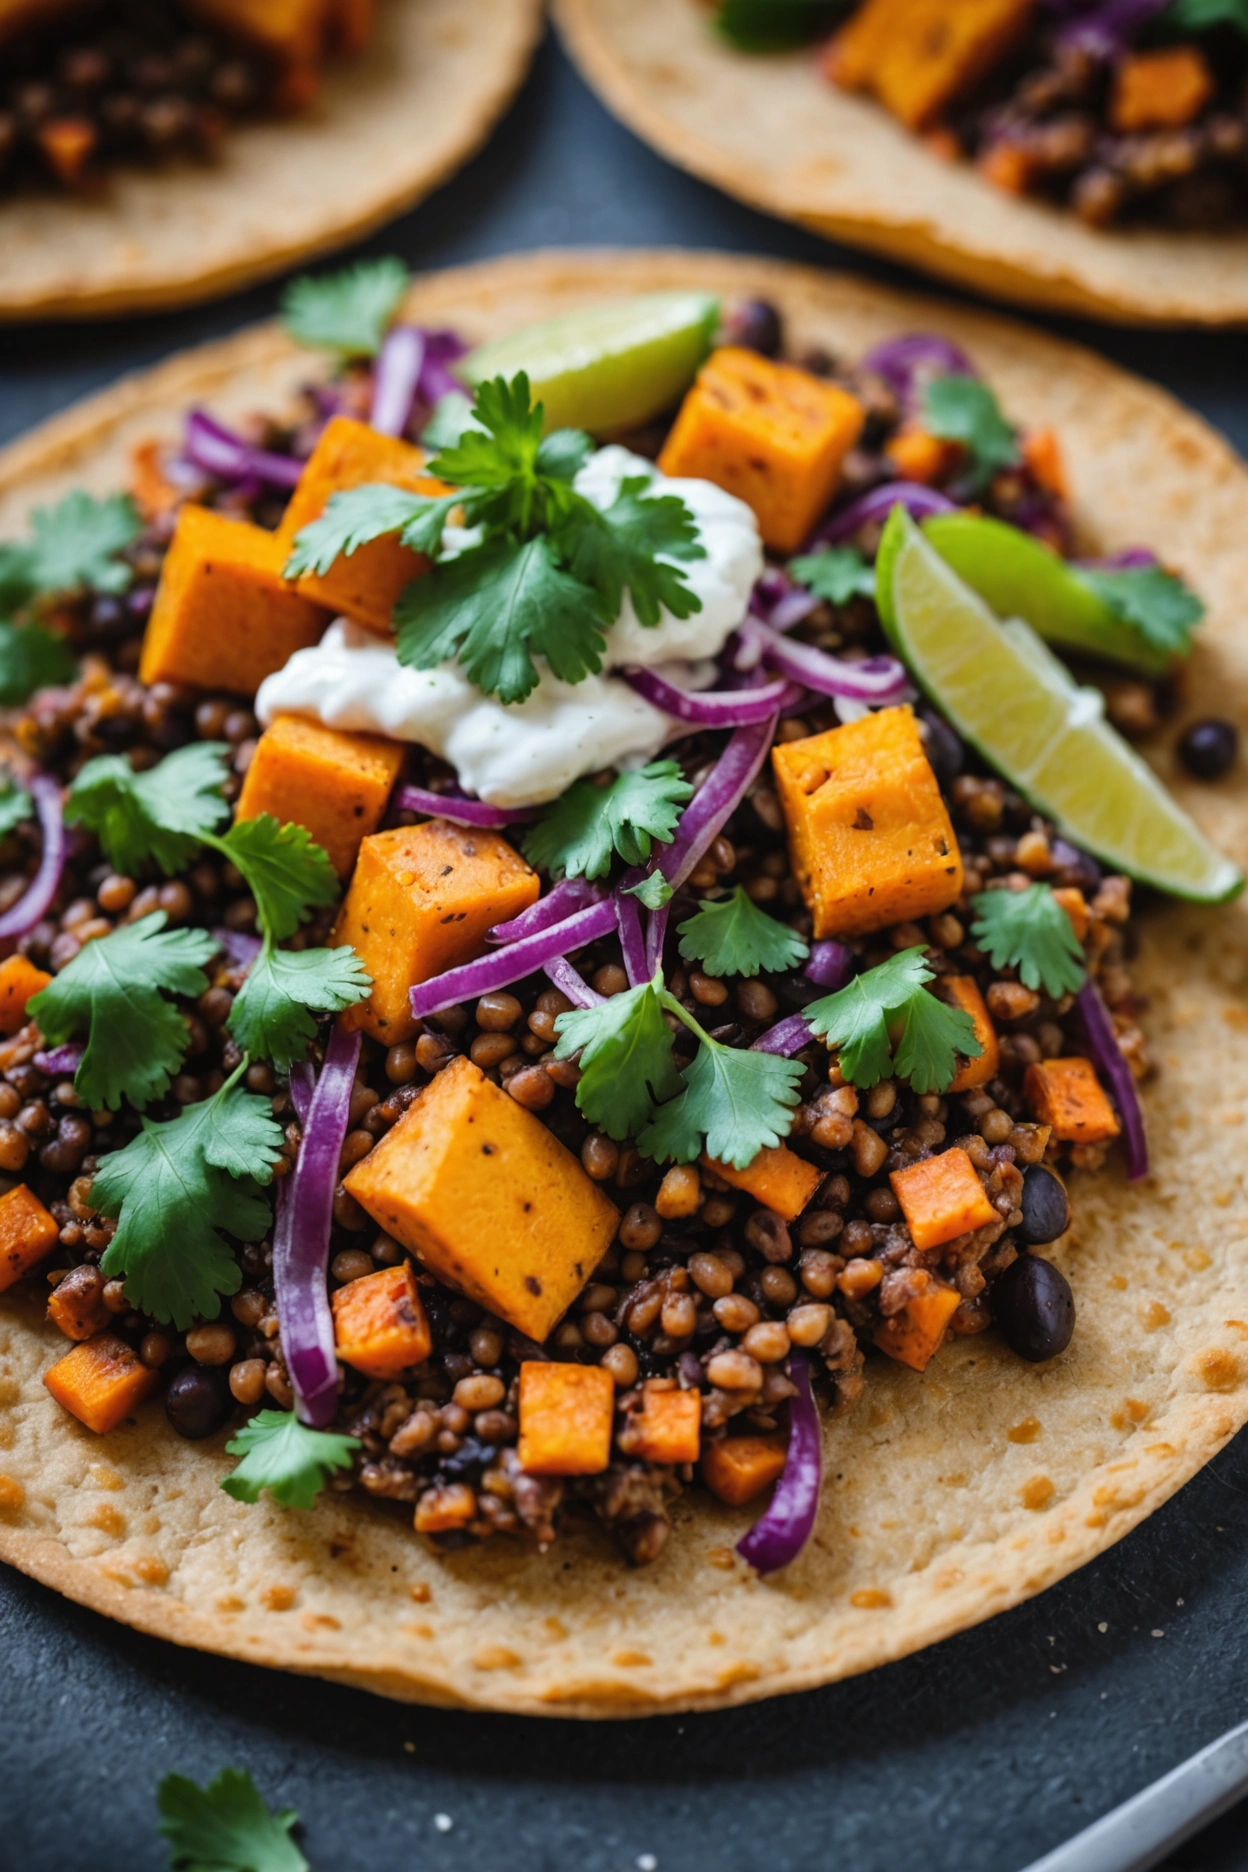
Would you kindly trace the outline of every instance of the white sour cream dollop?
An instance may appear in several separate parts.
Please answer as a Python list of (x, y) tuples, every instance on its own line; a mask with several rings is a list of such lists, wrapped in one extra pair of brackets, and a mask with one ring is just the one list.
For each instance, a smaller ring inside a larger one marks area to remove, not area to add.
[(608, 632), (604, 672), (575, 685), (559, 682), (539, 659), (540, 683), (523, 703), (507, 706), (471, 686), (454, 661), (425, 672), (403, 667), (388, 642), (342, 618), (333, 623), (317, 646), (299, 651), (262, 685), (255, 700), (258, 717), (266, 725), (279, 713), (309, 714), (329, 726), (419, 743), (452, 764), (464, 789), (500, 807), (536, 804), (555, 797), (579, 777), (607, 766), (636, 765), (653, 757), (673, 733), (673, 720), (608, 671), (641, 663), (685, 689), (704, 687), (715, 678), (707, 659), (714, 657), (743, 618), (764, 561), (755, 516), (746, 504), (706, 481), (668, 478), (622, 447), (598, 450), (576, 477), (576, 489), (601, 509), (610, 506), (624, 477), (645, 473), (654, 492), (679, 494), (695, 518), (706, 558), (680, 563), (690, 586), (703, 608), (681, 620), (664, 610), (656, 627), (641, 626), (628, 595)]

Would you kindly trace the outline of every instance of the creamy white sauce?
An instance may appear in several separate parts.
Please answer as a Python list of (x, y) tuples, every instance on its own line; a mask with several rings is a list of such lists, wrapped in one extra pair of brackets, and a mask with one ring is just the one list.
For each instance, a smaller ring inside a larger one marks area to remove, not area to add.
[(562, 683), (538, 660), (541, 681), (525, 702), (508, 706), (479, 692), (452, 662), (424, 672), (402, 667), (389, 643), (341, 618), (331, 625), (318, 646), (300, 651), (262, 685), (256, 699), (257, 716), (265, 725), (278, 713), (301, 713), (346, 730), (379, 733), (424, 746), (453, 765), (463, 788), (503, 807), (536, 804), (558, 795), (577, 778), (610, 765), (636, 765), (655, 756), (677, 725), (608, 670), (641, 663), (684, 688), (702, 688), (715, 679), (710, 663), (743, 618), (763, 560), (755, 516), (743, 502), (705, 481), (663, 477), (645, 460), (613, 445), (592, 456), (575, 480), (576, 489), (602, 509), (610, 505), (626, 475), (647, 474), (655, 491), (679, 494), (695, 517), (707, 558), (679, 563), (703, 609), (682, 620), (664, 610), (656, 628), (642, 627), (626, 593), (619, 618), (608, 631), (604, 673), (574, 685)]

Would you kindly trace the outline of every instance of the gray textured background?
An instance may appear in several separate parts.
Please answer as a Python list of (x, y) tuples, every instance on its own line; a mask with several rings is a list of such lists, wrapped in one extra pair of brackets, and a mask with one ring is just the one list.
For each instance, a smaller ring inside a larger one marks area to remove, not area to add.
[[(727, 1714), (605, 1726), (426, 1712), (164, 1646), (80, 1610), (7, 1570), (0, 1570), (0, 1866), (7, 1872), (153, 1872), (167, 1862), (154, 1828), (153, 1785), (171, 1767), (205, 1780), (224, 1764), (250, 1767), (271, 1803), (297, 1807), (315, 1872), (436, 1871), (475, 1862), (519, 1872), (627, 1872), (650, 1854), (661, 1871), (1013, 1872), (1248, 1714), (1248, 1438), (1242, 1437), (1176, 1499), (1104, 1558), (1016, 1612), (861, 1680)], [(435, 198), (368, 245), (427, 268), (533, 246), (567, 243), (674, 244), (766, 253), (902, 279), (899, 270), (849, 255), (740, 207), (665, 165), (609, 119), (549, 42), (524, 93), (486, 152)], [(0, 331), (0, 441), (119, 375), (272, 310), (276, 287), (180, 315), (93, 326)], [(1248, 451), (1248, 393), (1242, 336), (1139, 334), (1047, 320), (1172, 388)], [(1177, 1855), (1170, 1872), (1248, 1872), (1248, 1818), (1241, 1809)]]

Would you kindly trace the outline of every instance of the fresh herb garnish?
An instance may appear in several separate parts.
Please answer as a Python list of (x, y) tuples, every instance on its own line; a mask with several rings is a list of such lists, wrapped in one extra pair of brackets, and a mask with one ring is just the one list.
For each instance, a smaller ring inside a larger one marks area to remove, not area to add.
[(255, 1503), (265, 1488), (280, 1505), (309, 1510), (332, 1471), (350, 1467), (353, 1451), (361, 1446), (353, 1436), (314, 1430), (300, 1423), (295, 1413), (264, 1410), (251, 1417), (226, 1446), (227, 1453), (243, 1458), (219, 1486), (238, 1501)]
[(159, 1829), (170, 1846), (170, 1865), (182, 1872), (310, 1872), (308, 1862), (290, 1836), (299, 1816), (290, 1809), (271, 1815), (249, 1773), (225, 1767), (204, 1789), (185, 1776), (170, 1772), (159, 1782), (156, 1799), (160, 1817)]
[(1207, 31), (1224, 24), (1231, 26), (1248, 36), (1248, 0), (1174, 0), (1163, 15), (1160, 22), (1163, 26), (1182, 33)]
[(112, 594), (125, 592), (133, 579), (132, 569), (116, 557), (137, 539), (142, 526), (131, 496), (122, 493), (98, 499), (77, 488), (52, 507), (36, 508), (31, 517), (31, 536), (28, 542), (0, 544), (0, 601), (8, 608), (18, 608), (38, 596), (69, 594), (84, 590)]
[(673, 887), (657, 867), (652, 870), (637, 884), (622, 887), (625, 894), (634, 895), (645, 908), (653, 911), (662, 909), (671, 899), (675, 893)]
[(656, 1109), (652, 1120), (637, 1140), (640, 1151), (660, 1161), (690, 1162), (706, 1151), (714, 1159), (745, 1169), (762, 1150), (777, 1146), (790, 1131), (804, 1068), (801, 1062), (749, 1049), (734, 1049), (714, 1041), (686, 1016), (686, 1022), (702, 1041), (691, 1065), (682, 1075), (686, 1089), (679, 1096)]
[(295, 952), (266, 945), (251, 966), (233, 1006), (228, 1028), (239, 1046), (255, 1057), (270, 1060), (283, 1071), (305, 1056), (307, 1044), (315, 1037), (316, 1027), (310, 1009), (336, 1014), (367, 996), (372, 982), (355, 950), (348, 945)]
[(224, 743), (200, 741), (170, 753), (154, 768), (137, 773), (122, 755), (104, 755), (85, 763), (71, 786), (65, 810), (66, 819), (95, 833), (110, 861), (122, 875), (134, 875), (149, 860), (169, 877), (184, 869), (228, 810), (221, 793), (227, 774)]
[(607, 999), (601, 1006), (573, 1011), (558, 1018), (556, 1057), (564, 1060), (579, 1051), (581, 1076), (577, 1089), (577, 1104), (586, 1117), (618, 1142), (637, 1135), (649, 1121), (656, 1105), (679, 1094), (682, 1083), (672, 1055), (672, 1033), (665, 1020), (660, 980), (655, 980)]
[(1168, 654), (1187, 655), (1192, 648), (1191, 631), (1205, 615), (1204, 603), (1181, 578), (1158, 567), (1112, 569), (1075, 567), (1076, 576), (1103, 601), (1117, 619), (1135, 628), (1150, 646)]
[(0, 791), (0, 838), (8, 837), (19, 825), (34, 818), (35, 808), (31, 795), (10, 776), (5, 776)]
[(1052, 1000), (1079, 990), (1086, 979), (1083, 952), (1068, 915), (1047, 884), (1037, 882), (1020, 891), (1001, 889), (982, 892), (970, 899), (977, 918), (971, 929), (972, 939), (997, 969), (1016, 966), (1022, 983), (1033, 991), (1041, 988)]
[(825, 33), (846, 10), (846, 0), (720, 0), (714, 22), (716, 30), (732, 45), (746, 52), (763, 52), (789, 49), (809, 42)]
[(970, 1016), (939, 1001), (925, 987), (934, 977), (923, 948), (915, 945), (853, 979), (846, 987), (810, 1004), (802, 1012), (816, 1034), (837, 1050), (841, 1074), (848, 1083), (867, 1089), (895, 1072), (921, 1094), (944, 1092), (956, 1077), (958, 1056), (971, 1060), (983, 1053)]
[(684, 805), (694, 791), (674, 760), (659, 759), (638, 770), (620, 774), (605, 787), (580, 780), (543, 811), (543, 815), (524, 833), (523, 852), (530, 864), (546, 869), (552, 876), (584, 876), (591, 881), (607, 874), (616, 853), (630, 866), (648, 862), (654, 840), (671, 843)]
[(730, 897), (720, 900), (702, 900), (697, 913), (679, 926), (681, 956), (701, 963), (704, 973), (716, 977), (727, 975), (756, 976), (762, 971), (781, 972), (795, 968), (809, 954), (809, 946), (797, 933), (755, 905), (742, 886), (737, 886)]
[(410, 282), (410, 272), (395, 256), (360, 261), (329, 275), (297, 277), (288, 287), (283, 297), (281, 315), (286, 332), (299, 343), (336, 352), (346, 360), (375, 356)]
[(844, 604), (856, 596), (874, 597), (875, 588), (875, 572), (858, 550), (852, 547), (826, 547), (790, 561), (787, 569), (791, 576), (815, 595), (834, 604)]
[(969, 454), (976, 488), (985, 487), (999, 469), (1015, 466), (1021, 461), (1015, 431), (1005, 419), (993, 389), (975, 377), (956, 375), (934, 376), (924, 387), (922, 425), (937, 438), (962, 444)]
[(37, 623), (19, 626), (7, 621), (0, 621), (0, 706), (13, 707), (23, 705), (37, 689), (71, 683), (77, 668), (73, 652), (65, 639)]

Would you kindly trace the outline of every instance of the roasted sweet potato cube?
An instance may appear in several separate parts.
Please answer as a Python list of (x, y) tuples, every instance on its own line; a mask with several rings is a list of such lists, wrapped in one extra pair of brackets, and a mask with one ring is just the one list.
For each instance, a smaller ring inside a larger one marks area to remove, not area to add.
[(985, 1192), (968, 1154), (956, 1147), (891, 1173), (889, 1178), (916, 1247), (922, 1250), (936, 1247), (999, 1219)]
[(417, 1503), (414, 1518), (414, 1525), (417, 1532), (429, 1535), (459, 1531), (476, 1519), (477, 1503), (474, 1490), (464, 1483), (439, 1484), (426, 1490)]
[(730, 1436), (705, 1442), (702, 1450), (701, 1468), (704, 1481), (713, 1494), (729, 1505), (740, 1506), (752, 1500), (779, 1477), (786, 1462), (786, 1441), (779, 1434)]
[(634, 1460), (671, 1465), (696, 1462), (699, 1453), (702, 1399), (700, 1391), (659, 1388), (665, 1381), (644, 1385), (637, 1407), (630, 1410), (619, 1440), (621, 1451)]
[(957, 466), (961, 453), (960, 445), (943, 439), (919, 428), (903, 428), (896, 432), (885, 445), (885, 452), (902, 479), (926, 485), (934, 484), (943, 479)]
[(1051, 1126), (1053, 1136), (1059, 1140), (1083, 1143), (1107, 1141), (1120, 1135), (1120, 1123), (1090, 1061), (1079, 1056), (1057, 1059), (1048, 1059), (1028, 1067), (1024, 1082), (1024, 1096), (1034, 1119)]
[(910, 706), (887, 708), (821, 734), (776, 746), (772, 762), (787, 823), (793, 870), (812, 916), (814, 937), (861, 934), (939, 912), (958, 899), (964, 871), (957, 840)]
[(52, 981), (51, 975), (41, 970), (20, 954), (13, 954), (0, 965), (0, 1033), (9, 1036), (17, 1033), (27, 1022), (27, 1003)]
[(1082, 891), (1073, 887), (1061, 887), (1053, 890), (1053, 897), (1066, 912), (1077, 940), (1082, 944), (1086, 939), (1090, 922), (1090, 909)]
[(537, 1342), (543, 1341), (588, 1280), (617, 1231), (618, 1212), (572, 1154), (540, 1120), (461, 1055), (425, 1086), (400, 1120), (346, 1177), (347, 1190), (379, 1225), (419, 1257), (430, 1270)]
[(1181, 128), (1196, 118), (1213, 95), (1215, 84), (1212, 72), (1201, 50), (1193, 44), (1180, 44), (1134, 54), (1118, 63), (1115, 70), (1109, 114), (1113, 128), (1123, 134)]
[(1026, 31), (1033, 13), (1033, 0), (905, 0), (866, 0), (832, 41), (825, 63), (826, 74), (846, 89), (872, 91), (886, 107), (911, 129), (924, 128), (990, 71)]
[(154, 1390), (159, 1382), (159, 1370), (144, 1366), (135, 1351), (118, 1336), (105, 1332), (77, 1345), (48, 1370), (43, 1381), (53, 1398), (88, 1428), (101, 1435), (111, 1431)]
[(997, 1034), (978, 984), (972, 976), (938, 976), (935, 986), (942, 998), (951, 1005), (970, 1015), (977, 1039), (982, 1049), (978, 1057), (965, 1059), (948, 1089), (953, 1093), (960, 1093), (987, 1083), (997, 1075), (1000, 1061), (1000, 1050)]
[(796, 367), (779, 363), (744, 348), (728, 347), (713, 352), (687, 395), (658, 460), (664, 474), (709, 480), (745, 501), (754, 510), (763, 541), (778, 552), (794, 552), (803, 542), (837, 490), (843, 458), (857, 441), (866, 416), (862, 404), (844, 388)]
[(97, 1267), (84, 1264), (70, 1270), (51, 1292), (48, 1308), (48, 1318), (68, 1338), (75, 1341), (86, 1341), (109, 1326), (111, 1316), (103, 1298), (105, 1282)]
[(0, 1198), (0, 1292), (11, 1286), (48, 1255), (57, 1243), (59, 1232), (57, 1223), (37, 1197), (22, 1183)]
[(960, 1296), (957, 1290), (936, 1281), (928, 1274), (928, 1287), (908, 1300), (902, 1310), (880, 1324), (874, 1335), (874, 1343), (892, 1358), (920, 1372), (924, 1370), (943, 1342), (949, 1321), (960, 1303)]
[(189, 503), (180, 511), (145, 634), (139, 673), (143, 683), (168, 682), (230, 691), (251, 697), (265, 677), (284, 666), (294, 652), (318, 642), (328, 621), (328, 612), (291, 588), (281, 576), (287, 552), (276, 534)]
[(614, 1408), (614, 1382), (603, 1367), (526, 1360), (520, 1369), (518, 1458), (523, 1469), (537, 1475), (588, 1475), (602, 1472), (609, 1464)]
[(337, 1354), (341, 1361), (373, 1378), (388, 1379), (428, 1358), (432, 1344), (430, 1329), (410, 1262), (404, 1262), (353, 1281), (335, 1291), (331, 1298)]
[(345, 901), (340, 909), (333, 941), (354, 945), (373, 980), (371, 996), (346, 1012), (348, 1026), (360, 1027), (389, 1046), (409, 1038), (418, 1029), (408, 999), (413, 986), (475, 958), (484, 952), (486, 930), (526, 909), (540, 894), (540, 879), (500, 835), (436, 819), (364, 837)]
[[(374, 482), (393, 485), (411, 492), (438, 494), (449, 491), (444, 484), (423, 474), (424, 451), (398, 438), (385, 435), (360, 422), (338, 415), (329, 422), (307, 463), (282, 519), (279, 534), (289, 554), (297, 532), (322, 515), (333, 493)], [(428, 569), (428, 559), (401, 544), (395, 535), (379, 538), (336, 560), (325, 575), (305, 574), (296, 581), (297, 591), (378, 632), (390, 634), (393, 606), (408, 583)]]
[(1021, 449), (1025, 464), (1040, 487), (1060, 498), (1067, 498), (1069, 490), (1062, 447), (1056, 432), (1048, 427), (1027, 431), (1022, 438)]
[(384, 737), (336, 730), (299, 715), (277, 716), (259, 739), (245, 777), (235, 814), (241, 821), (269, 812), (282, 823), (297, 822), (326, 850), (340, 877), (347, 878), (354, 868), (362, 839), (376, 831), (405, 758), (404, 746)]
[(779, 1214), (787, 1221), (794, 1221), (811, 1201), (824, 1173), (798, 1156), (785, 1145), (762, 1149), (744, 1171), (709, 1157), (702, 1159), (708, 1168), (730, 1186), (743, 1191)]

